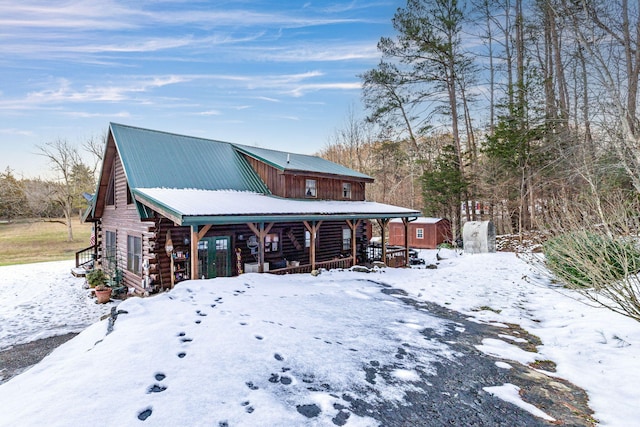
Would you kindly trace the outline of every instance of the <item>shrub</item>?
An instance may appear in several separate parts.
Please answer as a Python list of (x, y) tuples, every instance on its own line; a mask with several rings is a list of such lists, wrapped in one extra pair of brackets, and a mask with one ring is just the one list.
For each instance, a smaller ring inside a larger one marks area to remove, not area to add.
[(563, 233), (547, 241), (543, 246), (545, 268), (564, 285), (579, 292), (590, 300), (613, 311), (640, 321), (640, 251), (636, 238), (626, 237), (611, 237), (607, 235), (580, 230)]
[(588, 231), (579, 230), (565, 233), (549, 240), (542, 246), (548, 268), (563, 284), (571, 288), (594, 288), (598, 289), (624, 279), (640, 270), (640, 250), (633, 241), (610, 237), (606, 235)]
[(86, 279), (89, 284), (92, 288), (102, 285), (106, 284), (108, 278), (104, 271), (100, 269), (96, 269), (89, 271), (86, 275)]

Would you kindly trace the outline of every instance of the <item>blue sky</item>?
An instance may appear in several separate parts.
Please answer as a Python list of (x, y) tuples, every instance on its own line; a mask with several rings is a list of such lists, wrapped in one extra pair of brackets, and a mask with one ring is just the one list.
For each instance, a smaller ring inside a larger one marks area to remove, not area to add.
[(101, 136), (111, 122), (301, 153), (315, 153), (327, 144), (332, 134), (345, 123), (345, 116), (351, 108), (358, 114), (361, 109), (359, 74), (375, 66), (380, 58), (376, 45), (380, 37), (393, 34), (391, 19), (396, 9), (404, 4), (402, 0), (307, 1), (213, 1), (175, 0), (137, 1), (115, 0), (22, 1), (0, 0), (0, 172), (10, 167), (18, 177), (47, 176), (48, 167), (44, 158), (38, 155), (36, 146), (60, 139), (79, 145), (88, 138)]

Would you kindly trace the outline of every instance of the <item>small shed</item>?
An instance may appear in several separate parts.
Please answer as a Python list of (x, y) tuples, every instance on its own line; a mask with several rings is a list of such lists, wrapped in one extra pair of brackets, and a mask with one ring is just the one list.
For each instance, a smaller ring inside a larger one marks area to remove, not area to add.
[[(425, 249), (435, 249), (439, 244), (452, 241), (452, 234), (450, 221), (446, 219), (442, 218), (418, 217), (417, 219), (408, 223), (408, 244), (410, 248)], [(402, 219), (399, 218), (389, 221), (389, 245), (400, 246), (405, 246), (404, 225)]]

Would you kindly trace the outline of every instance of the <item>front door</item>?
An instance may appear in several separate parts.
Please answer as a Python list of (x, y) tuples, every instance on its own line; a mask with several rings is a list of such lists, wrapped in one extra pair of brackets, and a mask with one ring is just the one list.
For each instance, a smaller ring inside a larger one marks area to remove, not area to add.
[(198, 243), (198, 277), (203, 278), (228, 277), (231, 275), (230, 250), (230, 237), (226, 236), (218, 236), (216, 237), (208, 237), (201, 239)]

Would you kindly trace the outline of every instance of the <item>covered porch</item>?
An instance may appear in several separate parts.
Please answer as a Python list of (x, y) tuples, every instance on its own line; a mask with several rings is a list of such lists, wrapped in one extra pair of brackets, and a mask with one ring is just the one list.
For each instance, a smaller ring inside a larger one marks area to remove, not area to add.
[[(135, 189), (134, 193), (137, 201), (144, 206), (149, 217), (156, 212), (171, 221), (175, 227), (188, 228), (189, 253), (197, 254), (202, 250), (202, 241), (222, 234), (228, 239), (225, 248), (233, 256), (231, 275), (241, 274), (247, 271), (247, 260), (250, 253), (252, 267), (251, 271), (281, 274), (310, 272), (322, 268), (348, 268), (363, 260), (363, 245), (369, 244), (363, 231), (370, 220), (377, 221), (385, 240), (387, 225), (392, 218), (401, 218), (405, 224), (420, 215), (419, 211), (380, 203), (361, 201), (309, 200), (288, 199), (256, 193), (245, 192), (178, 189)], [(196, 279), (203, 276), (198, 256), (190, 256), (189, 278)], [(288, 254), (297, 254), (297, 261), (289, 262), (286, 257), (274, 263), (274, 255), (278, 250), (281, 255), (283, 242), (288, 245)], [(408, 245), (403, 259), (408, 260)]]

